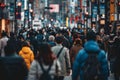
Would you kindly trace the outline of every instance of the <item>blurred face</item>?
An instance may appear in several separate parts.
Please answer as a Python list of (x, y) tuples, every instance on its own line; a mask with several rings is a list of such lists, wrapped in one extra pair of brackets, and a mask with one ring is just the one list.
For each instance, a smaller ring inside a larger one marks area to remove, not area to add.
[(101, 38), (98, 34), (96, 37), (96, 40), (101, 40)]
[(102, 34), (104, 34), (104, 29), (101, 29), (100, 32)]

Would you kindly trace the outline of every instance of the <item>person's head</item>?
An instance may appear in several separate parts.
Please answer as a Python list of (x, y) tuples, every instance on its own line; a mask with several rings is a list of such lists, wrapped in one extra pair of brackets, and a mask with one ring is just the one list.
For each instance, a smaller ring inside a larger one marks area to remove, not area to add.
[(3, 37), (7, 36), (7, 34), (4, 30), (1, 34), (2, 38)]
[(55, 39), (56, 38), (52, 35), (49, 36), (49, 41), (54, 41)]
[(86, 39), (89, 40), (96, 40), (96, 33), (92, 30), (91, 30), (87, 32)]
[(101, 28), (100, 30), (100, 34), (104, 34), (105, 31), (104, 28)]
[(63, 40), (63, 36), (57, 36), (55, 39), (56, 43), (58, 44), (62, 44)]
[(74, 42), (74, 45), (82, 45), (82, 40), (80, 38), (76, 38)]
[(19, 35), (18, 38), (18, 40), (24, 41), (24, 36), (23, 35)]
[(16, 50), (14, 49), (16, 49), (14, 43), (12, 43), (8, 41), (7, 40), (7, 44), (4, 49), (6, 57), (7, 56), (14, 54)]
[(10, 32), (10, 37), (14, 37), (16, 35), (12, 32)]
[(119, 46), (120, 46), (120, 38), (116, 37), (118, 38), (115, 38), (114, 43)]
[(30, 42), (29, 41), (25, 41), (22, 43), (22, 47), (30, 47)]
[(80, 38), (80, 34), (76, 33), (74, 34), (73, 35), (73, 40), (74, 42), (76, 38)]
[(38, 53), (36, 59), (40, 61), (43, 60), (43, 62), (47, 65), (48, 65), (52, 64), (54, 59), (55, 59), (55, 57), (53, 53), (49, 44), (45, 42), (44, 42), (38, 45)]

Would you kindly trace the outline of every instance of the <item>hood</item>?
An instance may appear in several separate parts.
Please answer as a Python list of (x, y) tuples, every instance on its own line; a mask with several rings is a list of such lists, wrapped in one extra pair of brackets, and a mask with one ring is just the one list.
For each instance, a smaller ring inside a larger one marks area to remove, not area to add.
[(87, 41), (84, 46), (84, 49), (89, 52), (96, 52), (100, 50), (99, 46), (98, 46), (97, 42), (93, 41)]
[(22, 50), (22, 52), (27, 54), (28, 53), (31, 51), (29, 47), (23, 47)]

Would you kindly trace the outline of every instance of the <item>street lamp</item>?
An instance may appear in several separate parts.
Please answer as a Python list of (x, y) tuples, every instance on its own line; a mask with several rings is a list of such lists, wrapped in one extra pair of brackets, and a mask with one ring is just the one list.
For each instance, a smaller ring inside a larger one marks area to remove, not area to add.
[(22, 6), (22, 4), (23, 3), (19, 2), (18, 1), (17, 6)]

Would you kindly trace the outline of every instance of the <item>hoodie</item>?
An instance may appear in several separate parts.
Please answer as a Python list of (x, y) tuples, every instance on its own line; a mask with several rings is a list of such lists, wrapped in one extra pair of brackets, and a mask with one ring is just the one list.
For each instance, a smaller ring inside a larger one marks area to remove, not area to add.
[(20, 50), (19, 54), (24, 60), (25, 61), (28, 68), (29, 69), (30, 69), (30, 65), (34, 59), (34, 55), (32, 50), (28, 47), (24, 46), (26, 47), (24, 47)]

